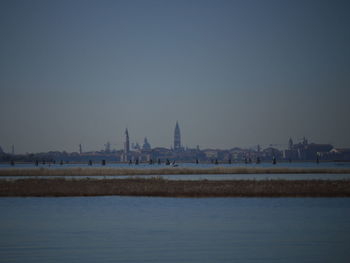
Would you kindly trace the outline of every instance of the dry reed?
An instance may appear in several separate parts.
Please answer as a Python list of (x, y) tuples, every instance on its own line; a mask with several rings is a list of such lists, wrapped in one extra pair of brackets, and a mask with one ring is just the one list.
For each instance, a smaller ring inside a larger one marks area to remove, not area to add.
[(74, 196), (90, 196), (113, 195), (142, 196), (185, 197), (350, 197), (350, 180), (298, 180), (293, 181), (285, 180), (242, 180), (212, 181), (208, 180), (194, 181), (186, 181), (166, 180), (161, 178), (143, 179), (70, 179), (59, 178), (61, 179), (30, 179), (8, 180), (0, 179), (0, 196), (4, 197), (9, 196)]

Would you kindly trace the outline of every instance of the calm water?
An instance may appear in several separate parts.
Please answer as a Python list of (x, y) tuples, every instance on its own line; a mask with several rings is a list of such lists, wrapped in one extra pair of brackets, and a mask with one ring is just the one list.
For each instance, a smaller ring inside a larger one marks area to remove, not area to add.
[[(318, 164), (315, 162), (280, 162), (275, 165), (271, 163), (251, 164), (238, 163), (226, 164), (222, 163), (218, 165), (207, 163), (198, 164), (192, 163), (179, 163), (177, 167), (196, 168), (211, 168), (220, 166), (221, 167), (280, 167), (303, 168), (340, 168), (338, 169), (350, 168), (350, 162), (322, 162)], [(131, 165), (123, 163), (108, 163), (108, 161), (106, 166), (102, 166), (100, 162), (97, 162), (90, 166), (86, 163), (73, 163), (61, 165), (56, 163), (48, 165), (39, 164), (38, 169), (41, 167), (50, 168), (60, 168), (87, 167), (104, 167), (127, 168), (151, 169), (164, 168), (170, 168), (173, 166), (168, 166), (164, 164), (159, 165), (155, 164), (151, 165), (143, 163), (138, 165), (133, 164)], [(37, 168), (33, 163), (18, 163), (13, 166), (10, 165), (10, 163), (0, 163), (0, 169), (15, 168)]]
[[(227, 174), (205, 175), (165, 175), (159, 176), (165, 179), (178, 180), (231, 180), (244, 179), (253, 180), (278, 179), (293, 180), (322, 179), (331, 180), (350, 179), (350, 174), (344, 174), (342, 174)], [(220, 164), (219, 167), (281, 167), (304, 168), (323, 168), (350, 169), (350, 162), (325, 162), (318, 164), (314, 162), (295, 162), (289, 163), (279, 163), (275, 166), (270, 163), (254, 164), (244, 164), (240, 163), (226, 164)], [(46, 165), (40, 164), (37, 168), (33, 163), (17, 164), (14, 167), (7, 163), (0, 163), (0, 169), (17, 169), (32, 168), (39, 169), (43, 167), (50, 169), (64, 169), (78, 167), (90, 167), (86, 164), (82, 164)], [(106, 167), (125, 168), (147, 169), (170, 168), (173, 166), (159, 165), (151, 165), (147, 164), (131, 165), (120, 163), (109, 163), (105, 166), (99, 164), (94, 164), (92, 167)], [(195, 168), (207, 168), (218, 167), (216, 164), (204, 164), (180, 163), (178, 167)], [(82, 179), (86, 178), (107, 179), (116, 178), (114, 179), (132, 178), (128, 176), (105, 176), (103, 177), (99, 176), (71, 177), (67, 176), (66, 178)], [(12, 176), (10, 177), (0, 177), (3, 179), (13, 180), (22, 178), (37, 178), (37, 176)], [(148, 178), (153, 176), (142, 175), (136, 177), (143, 178)], [(56, 178), (58, 177), (51, 176), (45, 178)]]
[(0, 262), (294, 262), (350, 262), (350, 198), (213, 198), (205, 199), (118, 197), (86, 197), (84, 198), (0, 198)]

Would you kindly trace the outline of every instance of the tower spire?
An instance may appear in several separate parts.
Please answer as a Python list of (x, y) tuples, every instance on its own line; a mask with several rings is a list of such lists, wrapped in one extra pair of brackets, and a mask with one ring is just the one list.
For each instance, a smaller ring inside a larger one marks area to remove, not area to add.
[(174, 133), (174, 151), (180, 151), (181, 149), (181, 135), (179, 125), (177, 120), (176, 123)]
[(125, 135), (124, 146), (122, 158), (124, 162), (130, 161), (129, 160), (130, 152), (130, 148), (129, 135), (127, 127), (125, 130), (124, 137)]
[(124, 153), (127, 154), (128, 154), (130, 150), (130, 146), (129, 137), (128, 129), (126, 127), (125, 134), (124, 149)]

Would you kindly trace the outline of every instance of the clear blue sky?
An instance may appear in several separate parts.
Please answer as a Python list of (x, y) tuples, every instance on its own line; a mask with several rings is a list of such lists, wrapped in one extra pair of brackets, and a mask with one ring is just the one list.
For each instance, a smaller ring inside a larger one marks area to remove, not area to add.
[(53, 150), (77, 151), (80, 142), (86, 150), (100, 150), (106, 141), (111, 141), (117, 149), (122, 148), (122, 134), (128, 126), (131, 141), (141, 143), (146, 135), (151, 145), (169, 147), (172, 143), (175, 124), (179, 120), (184, 145), (216, 148), (249, 147), (256, 145), (285, 144), (290, 136), (296, 141), (305, 135), (310, 141), (350, 147), (350, 5), (348, 1), (286, 1), (282, 0), (206, 1), (132, 1), (2, 1), (0, 3), (0, 145), (6, 152), (14, 142), (17, 152), (33, 152)]

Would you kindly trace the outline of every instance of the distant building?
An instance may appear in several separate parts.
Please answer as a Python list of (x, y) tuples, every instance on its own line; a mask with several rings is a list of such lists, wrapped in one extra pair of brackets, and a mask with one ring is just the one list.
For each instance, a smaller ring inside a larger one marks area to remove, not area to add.
[(267, 147), (269, 148), (265, 148), (262, 152), (262, 158), (265, 160), (270, 160), (274, 158), (278, 159), (282, 159), (283, 155), (281, 151), (277, 149), (272, 147)]
[(288, 143), (289, 148), (287, 149), (292, 150), (293, 148), (293, 141), (291, 137), (288, 142)]
[(203, 152), (206, 158), (210, 160), (211, 159), (217, 159), (219, 154), (219, 150), (215, 149), (204, 149)]
[(259, 143), (257, 146), (257, 152), (260, 153), (261, 149), (261, 147)]
[(350, 148), (333, 148), (329, 153), (331, 159), (336, 160), (350, 160)]
[(312, 144), (308, 144), (305, 150), (305, 159), (310, 160), (316, 159), (318, 157), (322, 157), (328, 154), (333, 148), (333, 146), (329, 144), (320, 144), (310, 143)]
[(182, 150), (181, 143), (181, 137), (180, 130), (178, 122), (176, 122), (176, 124), (174, 132), (174, 151), (180, 151)]
[(142, 148), (143, 151), (150, 151), (151, 150), (151, 146), (148, 141), (146, 137), (145, 136), (144, 141)]
[(156, 159), (160, 159), (163, 162), (167, 159), (171, 160), (174, 156), (173, 157), (173, 152), (169, 149), (162, 147), (157, 147), (152, 149), (152, 158)]
[(132, 147), (131, 148), (136, 151), (140, 151), (141, 149), (141, 148), (138, 142), (134, 143), (132, 143)]
[(122, 161), (126, 162), (130, 160), (130, 145), (128, 129), (126, 129), (124, 135), (125, 137), (124, 146), (122, 160)]
[(319, 144), (311, 143), (309, 144), (307, 139), (304, 137), (300, 143), (294, 144), (293, 143), (292, 139), (289, 139), (289, 141), (288, 145), (289, 145), (288, 149), (284, 151), (284, 157), (285, 159), (294, 160), (314, 160), (317, 158), (328, 158), (330, 152), (333, 148), (333, 146), (329, 144)]
[(111, 143), (110, 142), (106, 142), (105, 146), (104, 144), (105, 148), (104, 152), (107, 153), (111, 153)]

